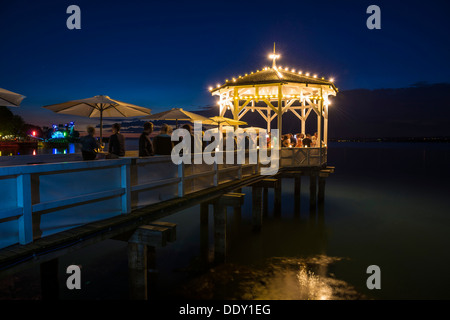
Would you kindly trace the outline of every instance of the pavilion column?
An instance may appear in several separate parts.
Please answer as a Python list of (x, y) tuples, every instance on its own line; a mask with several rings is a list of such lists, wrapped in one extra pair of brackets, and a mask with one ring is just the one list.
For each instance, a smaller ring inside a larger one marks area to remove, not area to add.
[(328, 143), (328, 104), (325, 108), (324, 126), (324, 136), (323, 141), (324, 139), (324, 143), (327, 147)]
[(282, 134), (282, 111), (283, 113), (282, 106), (282, 86), (280, 85), (278, 85), (278, 114), (277, 119), (278, 123), (277, 124), (278, 134), (277, 141), (279, 148), (280, 150), (282, 146), (281, 140)]
[(319, 100), (318, 107), (319, 110), (317, 118), (317, 132), (318, 134), (316, 144), (317, 144), (316, 147), (321, 147), (322, 128), (322, 100)]
[(267, 115), (267, 132), (268, 134), (271, 130), (271, 111), (269, 107), (268, 106)]
[[(234, 121), (235, 120), (239, 120), (239, 115), (238, 117), (239, 111), (239, 99), (234, 99), (234, 106), (232, 112)], [(234, 89), (234, 97), (237, 97), (238, 95), (238, 89), (236, 86)], [(235, 125), (235, 131), (238, 127), (238, 125)]]
[(301, 125), (301, 133), (305, 135), (306, 119), (306, 109), (304, 108), (302, 109), (301, 110), (301, 118), (302, 116)]

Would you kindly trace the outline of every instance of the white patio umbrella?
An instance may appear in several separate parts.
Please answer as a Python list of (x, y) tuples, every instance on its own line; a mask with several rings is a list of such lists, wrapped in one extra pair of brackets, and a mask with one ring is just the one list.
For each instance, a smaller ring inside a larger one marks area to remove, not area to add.
[(22, 101), (26, 97), (20, 94), (12, 92), (8, 90), (0, 88), (0, 106), (14, 107), (18, 107)]
[(178, 127), (178, 121), (188, 121), (192, 122), (197, 121), (205, 121), (209, 119), (205, 117), (192, 112), (186, 111), (181, 108), (172, 108), (171, 110), (165, 111), (148, 116), (143, 118), (143, 119), (154, 120), (161, 120), (176, 121), (176, 127)]
[(150, 109), (112, 99), (109, 96), (99, 95), (93, 97), (79, 100), (75, 100), (53, 105), (49, 105), (42, 107), (60, 114), (67, 114), (88, 117), (100, 117), (100, 144), (102, 141), (102, 135), (103, 117), (132, 117), (149, 115), (151, 111)]

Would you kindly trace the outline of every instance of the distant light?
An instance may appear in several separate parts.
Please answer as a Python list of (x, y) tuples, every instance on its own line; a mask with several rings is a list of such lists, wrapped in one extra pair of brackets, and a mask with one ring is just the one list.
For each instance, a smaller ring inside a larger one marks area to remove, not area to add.
[(32, 131), (32, 136), (36, 136), (36, 131)]

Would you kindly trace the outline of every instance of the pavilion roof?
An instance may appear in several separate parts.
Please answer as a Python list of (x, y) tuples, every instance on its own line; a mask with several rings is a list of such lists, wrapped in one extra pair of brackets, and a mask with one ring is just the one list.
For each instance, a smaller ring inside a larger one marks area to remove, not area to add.
[(317, 77), (312, 75), (308, 76), (300, 72), (296, 72), (291, 69), (277, 67), (276, 69), (267, 67), (259, 71), (242, 76), (234, 78), (217, 87), (209, 91), (213, 92), (228, 87), (255, 85), (293, 83), (311, 84), (322, 85), (329, 85), (337, 92), (338, 90), (332, 81)]

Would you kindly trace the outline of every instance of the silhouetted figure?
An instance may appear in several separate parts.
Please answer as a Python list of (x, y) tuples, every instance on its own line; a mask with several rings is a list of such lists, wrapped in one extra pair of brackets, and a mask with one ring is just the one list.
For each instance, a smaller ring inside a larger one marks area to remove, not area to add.
[(154, 151), (155, 155), (170, 155), (174, 145), (172, 141), (171, 140), (171, 136), (172, 128), (166, 124), (163, 124), (162, 128), (161, 126), (160, 134), (159, 134), (153, 138), (153, 143)]
[(112, 124), (112, 129), (113, 135), (110, 136), (108, 146), (108, 152), (113, 155), (120, 156), (124, 156), (125, 154), (125, 140), (124, 136), (120, 133), (120, 124), (116, 123)]
[(309, 147), (307, 148), (311, 147), (312, 139), (311, 141), (311, 136), (312, 135), (308, 134), (307, 133), (306, 138), (303, 139), (302, 143), (304, 147)]
[(87, 131), (88, 135), (84, 136), (85, 137), (80, 138), (81, 146), (83, 148), (81, 148), (83, 160), (95, 160), (97, 152), (97, 150), (99, 146), (95, 138), (94, 137), (95, 132), (95, 128), (90, 126), (88, 128), (87, 126)]
[(149, 122), (148, 122), (144, 124), (144, 129), (139, 139), (139, 157), (143, 157), (152, 156), (154, 155), (154, 150), (152, 140), (150, 139), (150, 135), (153, 131), (153, 123)]

